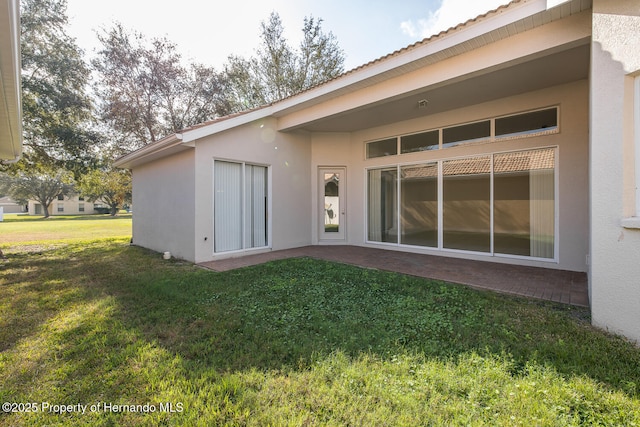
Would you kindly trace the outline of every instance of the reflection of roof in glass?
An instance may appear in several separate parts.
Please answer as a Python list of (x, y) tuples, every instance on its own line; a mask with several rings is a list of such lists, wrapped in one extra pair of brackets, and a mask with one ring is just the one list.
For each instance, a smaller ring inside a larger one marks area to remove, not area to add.
[(494, 172), (498, 173), (505, 172), (512, 172), (532, 170), (551, 169), (555, 168), (555, 160), (554, 149), (543, 149), (523, 152), (517, 152), (498, 154), (494, 156)]
[[(546, 170), (553, 169), (555, 165), (555, 157), (554, 148), (527, 151), (504, 153), (494, 155), (494, 173), (504, 173), (534, 170)], [(443, 162), (443, 175), (448, 176), (452, 176), (482, 174), (488, 174), (490, 171), (490, 157), (484, 156), (482, 157), (476, 157), (448, 160)], [(437, 166), (434, 162), (429, 164), (405, 166), (401, 169), (403, 179), (412, 179), (437, 177)]]

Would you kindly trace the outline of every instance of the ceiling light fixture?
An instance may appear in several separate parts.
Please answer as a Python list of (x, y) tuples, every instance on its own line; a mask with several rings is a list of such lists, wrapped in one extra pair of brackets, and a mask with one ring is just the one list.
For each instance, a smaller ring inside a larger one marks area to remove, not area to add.
[(424, 99), (418, 101), (418, 107), (419, 109), (423, 109), (427, 107), (428, 103), (428, 100)]

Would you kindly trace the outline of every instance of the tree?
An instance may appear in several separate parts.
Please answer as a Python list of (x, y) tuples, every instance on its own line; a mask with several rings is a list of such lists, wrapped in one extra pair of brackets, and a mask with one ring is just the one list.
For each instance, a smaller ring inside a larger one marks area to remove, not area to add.
[(86, 198), (91, 201), (101, 200), (109, 206), (111, 215), (115, 216), (120, 208), (127, 202), (131, 201), (131, 195), (132, 189), (130, 172), (126, 170), (107, 170), (95, 169), (81, 178), (79, 184), (80, 193)]
[(19, 203), (25, 204), (30, 200), (38, 201), (43, 207), (45, 219), (49, 217), (49, 207), (53, 201), (57, 199), (60, 195), (66, 195), (74, 192), (73, 177), (68, 171), (63, 170), (59, 170), (52, 174), (42, 174), (37, 172), (31, 173), (23, 171), (19, 172), (15, 175), (0, 174), (0, 193), (8, 194), (12, 198)]
[(165, 38), (148, 40), (140, 33), (127, 31), (119, 22), (113, 28), (98, 35), (102, 47), (92, 64), (100, 76), (95, 88), (101, 102), (100, 109), (102, 118), (116, 134), (120, 153), (138, 148), (187, 127), (228, 113), (227, 101), (221, 96), (224, 77), (212, 68), (195, 64), (185, 67), (180, 62), (181, 58), (175, 45)]
[(90, 71), (74, 39), (64, 33), (67, 24), (66, 0), (22, 0), (21, 5), (22, 95), (24, 137), (25, 150), (22, 160), (12, 167), (13, 171), (39, 168), (43, 174), (46, 169), (68, 168), (78, 174), (93, 164), (94, 149), (99, 140), (99, 135), (92, 130), (92, 103), (86, 92)]
[(261, 22), (261, 43), (256, 56), (247, 59), (237, 56), (230, 56), (225, 68), (229, 81), (229, 86), (226, 92), (229, 97), (229, 102), (237, 111), (271, 103), (295, 94), (338, 76), (344, 71), (344, 55), (332, 33), (324, 33), (321, 27), (322, 20), (311, 17), (304, 17), (303, 37), (298, 50), (290, 47), (284, 35), (284, 29), (279, 15), (274, 12), (270, 15), (268, 22)]

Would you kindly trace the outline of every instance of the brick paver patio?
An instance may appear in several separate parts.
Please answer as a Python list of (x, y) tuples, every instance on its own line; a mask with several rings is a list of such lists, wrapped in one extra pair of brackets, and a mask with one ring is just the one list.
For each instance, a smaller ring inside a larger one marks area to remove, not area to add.
[(309, 257), (390, 271), (462, 284), (472, 287), (579, 306), (589, 306), (586, 273), (535, 267), (522, 266), (411, 253), (347, 245), (328, 245), (324, 246), (310, 246), (214, 261), (200, 264), (203, 267), (217, 271), (225, 271), (282, 259), (296, 257)]

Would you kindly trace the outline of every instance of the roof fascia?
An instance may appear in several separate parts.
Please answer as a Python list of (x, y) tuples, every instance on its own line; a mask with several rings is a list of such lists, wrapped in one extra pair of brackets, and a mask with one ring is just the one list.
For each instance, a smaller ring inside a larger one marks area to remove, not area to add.
[(272, 116), (273, 112), (272, 107), (266, 107), (230, 118), (191, 130), (188, 129), (183, 131), (182, 136), (183, 143), (192, 145), (195, 140), (217, 133), (237, 127), (241, 125), (249, 123)]
[(182, 145), (184, 149), (191, 148), (188, 144), (182, 144), (182, 134), (173, 134), (160, 140), (143, 147), (119, 158), (114, 161), (114, 166), (120, 168), (131, 168), (131, 167), (145, 162), (153, 159), (154, 158), (162, 157), (162, 153), (172, 149), (178, 148)]
[(20, 31), (20, 19), (19, 4), (17, 0), (0, 0), (0, 26), (1, 30), (0, 45), (0, 118), (4, 119), (2, 125), (2, 130), (0, 134), (0, 159), (6, 159), (10, 162), (17, 161), (21, 155), (23, 146), (22, 137), (21, 79), (21, 59), (19, 39)]

